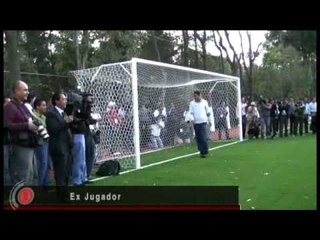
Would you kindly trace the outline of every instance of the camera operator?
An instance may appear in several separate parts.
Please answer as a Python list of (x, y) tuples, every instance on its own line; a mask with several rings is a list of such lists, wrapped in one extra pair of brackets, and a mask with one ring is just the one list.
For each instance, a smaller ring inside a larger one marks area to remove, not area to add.
[(87, 181), (86, 154), (85, 139), (86, 125), (86, 121), (88, 117), (88, 113), (86, 111), (84, 104), (84, 99), (82, 95), (75, 92), (71, 92), (67, 94), (68, 98), (68, 102), (66, 110), (67, 113), (73, 116), (73, 122), (69, 125), (73, 136), (73, 143), (72, 154), (73, 158), (72, 173), (72, 182), (74, 186), (79, 186), (84, 185)]
[(32, 121), (32, 117), (30, 113), (23, 103), (26, 100), (29, 93), (27, 84), (22, 81), (17, 81), (13, 87), (13, 92), (14, 96), (12, 100), (4, 106), (4, 119), (10, 135), (10, 148), (11, 152), (10, 159), (10, 168), (12, 184), (15, 184), (22, 181), (27, 185), (37, 185), (37, 172), (35, 154), (35, 150), (36, 144), (34, 136), (38, 132), (38, 128)]
[(47, 111), (47, 107), (46, 102), (44, 99), (37, 98), (34, 102), (34, 108), (35, 110), (33, 116), (34, 120), (38, 123), (35, 124), (39, 125), (39, 139), (38, 144), (40, 145), (36, 147), (35, 152), (36, 150), (36, 154), (38, 173), (38, 180), (39, 186), (47, 186), (51, 185), (50, 180), (50, 171), (49, 150), (48, 151), (49, 143), (49, 136), (46, 129), (46, 117), (45, 115)]
[(99, 119), (100, 118), (93, 118), (92, 115), (92, 110), (94, 102), (94, 98), (93, 95), (88, 93), (89, 94), (84, 94), (84, 102), (83, 106), (85, 119), (86, 119), (85, 123), (86, 127), (85, 136), (85, 143), (86, 163), (87, 179), (90, 180), (91, 173), (93, 164), (95, 159), (95, 144), (97, 144), (100, 142), (94, 136), (98, 137), (100, 130), (95, 133), (93, 132), (94, 130), (93, 124), (96, 124)]

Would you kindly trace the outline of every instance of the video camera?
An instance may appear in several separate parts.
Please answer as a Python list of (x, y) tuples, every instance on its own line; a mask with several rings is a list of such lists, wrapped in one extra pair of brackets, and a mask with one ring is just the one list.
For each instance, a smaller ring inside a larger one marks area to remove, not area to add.
[(71, 91), (66, 94), (67, 100), (68, 101), (67, 104), (65, 111), (67, 114), (68, 115), (73, 115), (75, 111), (82, 111), (83, 109), (84, 101), (84, 97), (85, 93), (79, 92)]
[(74, 120), (72, 124), (71, 124), (73, 128), (83, 128), (83, 122), (87, 125), (94, 124), (98, 121), (102, 119), (100, 118), (96, 119), (95, 117), (97, 114), (92, 113), (93, 103), (94, 105), (93, 95), (89, 93), (77, 91), (71, 91), (66, 94), (67, 98), (67, 105), (65, 111), (68, 115), (72, 115), (74, 116)]

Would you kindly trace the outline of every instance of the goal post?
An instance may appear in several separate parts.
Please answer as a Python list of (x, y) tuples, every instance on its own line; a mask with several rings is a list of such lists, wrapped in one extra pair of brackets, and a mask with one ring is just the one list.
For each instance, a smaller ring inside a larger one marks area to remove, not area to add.
[(129, 61), (102, 65), (98, 67), (70, 72), (75, 78), (80, 88), (84, 91), (93, 94), (95, 98), (94, 111), (99, 113), (102, 117), (99, 126), (101, 133), (101, 142), (97, 147), (97, 162), (113, 159), (118, 159), (123, 168), (140, 168), (143, 164), (140, 155), (152, 151), (158, 151), (194, 142), (194, 133), (193, 128), (188, 120), (188, 110), (189, 104), (193, 99), (193, 92), (199, 89), (203, 98), (207, 100), (213, 116), (210, 120), (212, 125), (207, 131), (209, 141), (232, 139), (242, 140), (241, 95), (240, 78), (218, 73), (170, 64), (136, 58)]

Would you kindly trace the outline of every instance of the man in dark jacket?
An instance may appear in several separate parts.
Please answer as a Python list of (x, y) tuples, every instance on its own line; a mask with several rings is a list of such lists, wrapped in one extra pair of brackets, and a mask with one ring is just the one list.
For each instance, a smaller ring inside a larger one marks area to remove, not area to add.
[(4, 119), (10, 135), (11, 154), (10, 155), (10, 168), (12, 184), (15, 184), (22, 181), (27, 185), (37, 185), (37, 168), (35, 154), (35, 146), (36, 148), (35, 136), (38, 132), (38, 128), (32, 121), (32, 117), (31, 115), (23, 103), (26, 100), (29, 93), (28, 86), (25, 82), (19, 81), (14, 84), (13, 91), (14, 97), (4, 108)]
[(285, 131), (285, 137), (288, 137), (288, 127), (289, 109), (289, 105), (287, 101), (288, 100), (284, 100), (284, 102), (280, 102), (278, 103), (279, 109), (279, 122), (280, 120), (279, 129), (279, 133), (280, 137), (283, 137), (283, 127)]
[[(52, 104), (54, 107), (47, 113), (46, 120), (47, 129), (50, 136), (49, 143), (49, 153), (52, 159), (55, 175), (56, 185), (60, 187), (61, 186), (68, 186), (68, 179), (70, 174), (72, 164), (71, 159), (72, 138), (71, 133), (69, 128), (69, 124), (73, 121), (73, 116), (66, 116), (64, 110), (66, 107), (67, 99), (65, 95), (61, 93), (55, 93), (52, 97)], [(61, 188), (58, 188), (57, 191), (58, 197), (64, 198), (67, 196), (60, 195), (63, 193)]]

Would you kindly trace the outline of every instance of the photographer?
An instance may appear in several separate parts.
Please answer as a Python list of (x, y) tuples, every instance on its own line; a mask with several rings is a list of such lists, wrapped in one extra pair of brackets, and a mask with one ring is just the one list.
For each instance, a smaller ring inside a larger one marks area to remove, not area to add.
[(283, 130), (285, 131), (284, 136), (287, 137), (288, 137), (288, 127), (289, 109), (289, 105), (286, 99), (284, 101), (280, 101), (278, 102), (279, 116), (279, 136), (282, 137), (283, 137)]
[(297, 135), (297, 110), (296, 112), (297, 105), (295, 103), (293, 98), (290, 98), (289, 104), (288, 115), (289, 113), (290, 125), (290, 135)]
[(33, 115), (34, 120), (36, 121), (39, 126), (39, 139), (38, 144), (40, 145), (36, 147), (35, 152), (36, 150), (36, 154), (38, 173), (38, 180), (39, 186), (47, 186), (51, 185), (50, 175), (50, 171), (51, 167), (50, 168), (49, 153), (48, 149), (49, 145), (49, 136), (46, 130), (46, 117), (45, 115), (47, 111), (47, 107), (45, 99), (41, 99), (37, 98), (34, 102), (34, 107), (35, 111)]
[[(302, 100), (298, 102), (295, 105), (296, 122), (296, 128), (297, 130), (299, 126), (299, 135), (302, 136), (303, 134), (303, 121), (305, 109), (305, 105), (304, 105)], [(295, 132), (295, 136), (297, 133), (298, 132)]]
[(268, 137), (266, 136), (270, 136), (270, 114), (271, 104), (261, 96), (259, 102), (259, 107), (261, 118), (261, 137), (262, 139)]
[(19, 81), (14, 84), (13, 91), (14, 97), (4, 108), (4, 119), (10, 135), (10, 148), (11, 152), (10, 159), (11, 180), (13, 185), (21, 181), (22, 181), (27, 185), (37, 185), (37, 173), (35, 153), (36, 142), (34, 136), (38, 132), (38, 128), (32, 121), (32, 117), (30, 113), (23, 103), (26, 100), (29, 93), (27, 84), (23, 81)]

